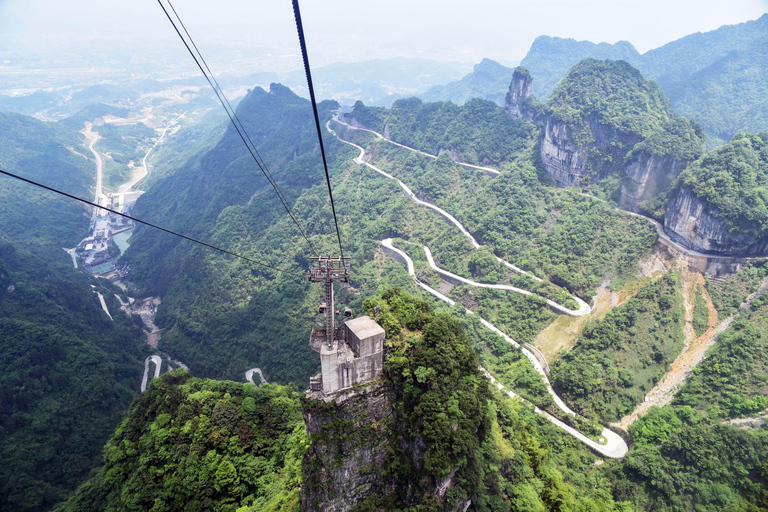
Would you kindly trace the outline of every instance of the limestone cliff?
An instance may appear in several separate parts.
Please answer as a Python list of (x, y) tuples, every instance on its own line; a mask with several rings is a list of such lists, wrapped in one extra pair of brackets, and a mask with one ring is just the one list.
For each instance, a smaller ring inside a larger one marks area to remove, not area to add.
[(505, 111), (513, 117), (519, 119), (524, 118), (529, 119), (533, 117), (527, 106), (531, 93), (532, 84), (533, 80), (529, 72), (525, 68), (519, 67), (514, 70), (513, 76), (505, 102)]
[(396, 480), (384, 476), (391, 455), (386, 442), (393, 420), (394, 393), (390, 387), (378, 379), (334, 395), (329, 400), (320, 392), (309, 392), (304, 400), (303, 413), (311, 444), (302, 464), (305, 477), (302, 487), (302, 511), (317, 511), (340, 512), (347, 511), (374, 493), (391, 494), (396, 490)]
[(763, 256), (768, 254), (768, 235), (757, 238), (729, 230), (726, 220), (718, 214), (718, 210), (712, 206), (706, 201), (696, 196), (690, 188), (682, 187), (672, 197), (667, 206), (664, 221), (665, 232), (675, 241), (690, 249), (705, 253), (733, 256)]
[(559, 187), (581, 186), (585, 188), (615, 174), (622, 178), (617, 200), (622, 208), (632, 211), (641, 211), (644, 203), (664, 192), (690, 161), (698, 157), (703, 147), (695, 126), (685, 119), (677, 117), (656, 84), (645, 80), (640, 73), (625, 62), (599, 61), (588, 59), (573, 68), (553, 93), (546, 106), (533, 107), (527, 99), (531, 89), (530, 76), (522, 73), (511, 83), (506, 111), (514, 117), (529, 115), (543, 128), (538, 152), (543, 165)]
[(624, 178), (622, 179), (621, 188), (618, 204), (620, 208), (631, 211), (638, 212), (642, 203), (655, 197), (659, 194), (666, 192), (673, 181), (682, 171), (687, 163), (680, 160), (668, 154), (664, 155), (651, 154), (645, 151), (639, 151), (626, 164), (623, 169)]

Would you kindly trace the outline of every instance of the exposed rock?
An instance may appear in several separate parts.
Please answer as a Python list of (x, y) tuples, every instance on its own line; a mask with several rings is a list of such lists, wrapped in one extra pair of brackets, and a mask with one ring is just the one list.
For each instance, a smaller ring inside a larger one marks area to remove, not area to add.
[[(585, 144), (578, 144), (575, 135), (565, 122), (548, 117), (545, 122), (540, 150), (540, 156), (545, 167), (559, 187), (567, 187), (584, 185), (601, 180), (616, 172), (622, 172), (624, 168), (624, 161), (627, 151), (626, 147), (632, 148), (640, 139), (616, 132), (609, 127), (590, 120), (585, 129), (589, 131), (592, 142)], [(598, 162), (589, 158), (592, 148), (599, 148), (603, 154), (602, 161)]]
[(757, 238), (729, 231), (726, 220), (718, 215), (718, 210), (702, 199), (696, 196), (690, 188), (683, 187), (672, 197), (667, 207), (664, 222), (664, 230), (672, 239), (687, 248), (704, 253), (734, 256), (763, 256), (768, 254), (768, 234)]
[(529, 119), (533, 116), (526, 108), (527, 101), (531, 93), (533, 79), (525, 68), (519, 67), (515, 69), (512, 80), (510, 84), (509, 91), (506, 96), (505, 107), (505, 111), (515, 118), (524, 118)]
[(392, 494), (396, 488), (396, 481), (384, 476), (390, 454), (387, 442), (388, 432), (391, 427), (394, 393), (390, 387), (377, 380), (364, 385), (357, 386), (336, 395), (334, 400), (327, 403), (309, 394), (304, 403), (304, 418), (311, 445), (303, 461), (302, 511), (346, 512), (373, 493)]
[(540, 148), (540, 155), (545, 168), (555, 181), (559, 188), (578, 186), (586, 173), (585, 160), (582, 149), (574, 142), (569, 129), (565, 123), (551, 120), (547, 120), (544, 128), (544, 132)]
[(672, 182), (682, 171), (685, 165), (670, 155), (653, 155), (641, 150), (627, 164), (623, 169), (625, 176), (622, 181), (621, 192), (618, 203), (619, 207), (630, 211), (637, 212), (641, 203), (652, 198), (658, 194), (666, 191)]

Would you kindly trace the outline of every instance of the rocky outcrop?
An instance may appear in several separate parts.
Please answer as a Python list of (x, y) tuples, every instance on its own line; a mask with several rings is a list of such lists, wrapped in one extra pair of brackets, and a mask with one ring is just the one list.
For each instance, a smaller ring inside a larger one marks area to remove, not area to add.
[(373, 493), (390, 494), (396, 491), (397, 480), (383, 476), (391, 455), (387, 441), (393, 417), (394, 393), (390, 387), (377, 380), (337, 394), (329, 401), (321, 394), (308, 392), (304, 401), (303, 414), (311, 444), (302, 464), (305, 477), (302, 487), (301, 511), (315, 511), (342, 512), (347, 511)]
[(737, 233), (729, 230), (726, 220), (718, 215), (718, 210), (705, 201), (695, 195), (690, 188), (683, 187), (672, 197), (667, 206), (664, 222), (664, 230), (670, 238), (689, 249), (704, 253), (731, 256), (763, 256), (768, 254), (768, 235), (757, 238)]
[(547, 119), (545, 125), (540, 150), (540, 156), (545, 167), (556, 183), (558, 187), (565, 187), (578, 186), (587, 173), (585, 162), (585, 151), (575, 143), (569, 129), (565, 123)]
[(532, 84), (532, 78), (529, 72), (524, 68), (519, 67), (515, 69), (505, 101), (505, 111), (513, 117), (519, 119), (524, 118), (529, 119), (533, 116), (526, 107), (529, 98), (531, 94)]
[[(638, 139), (620, 133), (594, 121), (588, 121), (585, 131), (589, 131), (591, 142), (579, 145), (573, 132), (565, 122), (548, 116), (544, 121), (544, 125), (540, 149), (540, 156), (545, 168), (559, 187), (567, 187), (584, 185), (601, 180), (616, 172), (622, 172), (624, 168), (624, 159), (628, 150), (637, 143)], [(589, 155), (601, 153), (600, 162)]]
[(638, 212), (642, 203), (667, 190), (671, 183), (682, 171), (687, 163), (682, 163), (670, 155), (653, 155), (641, 150), (632, 157), (623, 170), (625, 176), (622, 181), (621, 192), (618, 203), (619, 207), (629, 211)]

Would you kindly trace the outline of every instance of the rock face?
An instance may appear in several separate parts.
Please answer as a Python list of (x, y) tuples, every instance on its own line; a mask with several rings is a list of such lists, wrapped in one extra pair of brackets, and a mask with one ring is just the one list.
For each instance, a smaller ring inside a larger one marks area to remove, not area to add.
[(730, 232), (725, 220), (718, 215), (718, 211), (705, 201), (697, 197), (689, 188), (683, 187), (672, 198), (668, 204), (664, 221), (664, 230), (673, 240), (690, 249), (704, 253), (733, 256), (763, 256), (768, 254), (768, 235), (757, 238)]
[(377, 380), (350, 389), (336, 395), (334, 400), (325, 403), (323, 394), (308, 393), (304, 401), (304, 418), (311, 445), (302, 463), (305, 479), (302, 485), (302, 511), (313, 511), (343, 512), (349, 510), (372, 493), (390, 494), (396, 491), (396, 480), (383, 476), (391, 455), (386, 442), (393, 415), (394, 393), (390, 387)]
[[(640, 140), (620, 133), (594, 121), (588, 121), (586, 130), (590, 131), (592, 141), (588, 144), (578, 144), (572, 131), (565, 122), (547, 116), (544, 122), (544, 126), (540, 148), (540, 156), (545, 167), (559, 187), (578, 186), (603, 179), (616, 172), (622, 172), (624, 168), (624, 160), (627, 151), (626, 147), (631, 147)], [(588, 156), (593, 148), (599, 148), (605, 155), (602, 162), (596, 162)]]
[(519, 67), (515, 69), (506, 98), (505, 105), (505, 111), (513, 117), (531, 119), (530, 113), (526, 111), (525, 106), (526, 100), (530, 97), (532, 86), (532, 78), (528, 71)]
[(622, 181), (621, 192), (618, 203), (620, 208), (630, 211), (637, 212), (641, 203), (655, 196), (659, 193), (666, 191), (672, 182), (682, 171), (685, 165), (670, 155), (655, 155), (642, 151), (636, 154), (626, 165), (623, 170), (625, 176)]
[(584, 150), (575, 143), (566, 124), (548, 119), (545, 125), (540, 150), (540, 156), (546, 169), (560, 188), (578, 186), (587, 173), (586, 168)]

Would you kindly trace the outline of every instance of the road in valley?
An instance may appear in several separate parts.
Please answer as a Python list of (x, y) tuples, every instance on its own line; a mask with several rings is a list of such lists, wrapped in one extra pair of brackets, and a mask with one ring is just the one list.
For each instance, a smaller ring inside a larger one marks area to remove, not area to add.
[(246, 380), (252, 384), (256, 385), (253, 379), (253, 373), (257, 373), (261, 379), (261, 383), (267, 383), (267, 381), (264, 376), (261, 369), (259, 368), (253, 368), (251, 369), (250, 369), (245, 372), (245, 376)]
[[(628, 451), (628, 447), (622, 438), (614, 432), (604, 427), (601, 435), (605, 440), (604, 444), (594, 441), (577, 430), (547, 412), (535, 407), (535, 412), (544, 416), (550, 421), (594, 450), (604, 456), (612, 458), (622, 458)], [(553, 398), (555, 404), (566, 414), (576, 416), (575, 412), (570, 409), (554, 391), (542, 366), (535, 355), (525, 346), (520, 345), (489, 322), (480, 318), (481, 324), (500, 335), (508, 342), (521, 349), (524, 355), (528, 358), (547, 385), (548, 391)], [(430, 287), (416, 278), (414, 265), (410, 257), (404, 252), (392, 245), (392, 239), (386, 239), (381, 242), (386, 252), (391, 255), (398, 261), (405, 264), (408, 272), (418, 285), (434, 296), (454, 306), (454, 301)], [(511, 397), (521, 398), (505, 388), (484, 368), (480, 368), (496, 387)], [(471, 310), (464, 308), (468, 314), (475, 314)]]
[(151, 355), (153, 356), (148, 356), (145, 360), (144, 372), (140, 390), (141, 390), (142, 394), (146, 389), (148, 381), (148, 371), (150, 359), (155, 364), (155, 368), (154, 375), (153, 379), (159, 377), (161, 369), (162, 364), (162, 360), (160, 356), (156, 355)]
[(123, 193), (128, 191), (149, 174), (147, 161), (151, 153), (161, 142), (164, 138), (169, 128), (175, 125), (187, 112), (184, 112), (166, 126), (158, 140), (155, 143), (147, 152), (143, 158), (142, 165), (142, 172), (129, 181), (123, 184), (118, 187), (118, 193)]
[[(103, 206), (105, 202), (101, 199), (104, 198), (102, 190), (103, 186), (103, 162), (99, 153), (95, 150), (94, 145), (100, 138), (98, 134), (92, 131), (92, 124), (88, 123), (86, 128), (81, 132), (86, 138), (90, 140), (89, 149), (93, 154), (96, 160), (97, 170), (97, 177), (94, 198), (94, 203)], [(99, 209), (94, 209), (93, 217), (106, 214), (106, 211)]]

